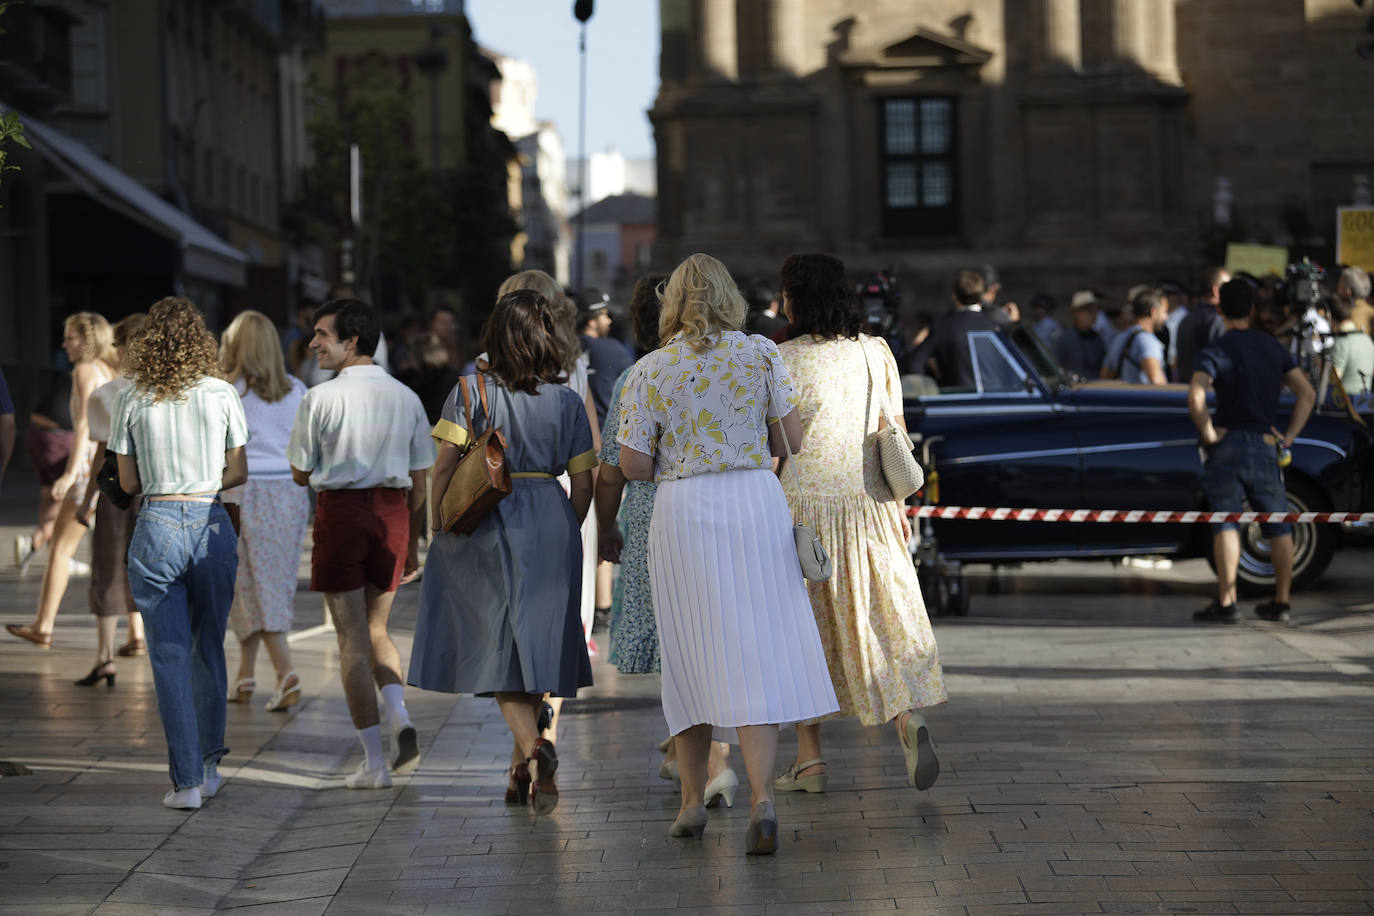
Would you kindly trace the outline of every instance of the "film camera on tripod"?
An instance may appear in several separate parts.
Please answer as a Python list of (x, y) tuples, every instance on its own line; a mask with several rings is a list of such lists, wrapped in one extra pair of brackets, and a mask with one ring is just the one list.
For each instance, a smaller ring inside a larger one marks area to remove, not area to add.
[(1326, 296), (1324, 284), (1326, 273), (1321, 266), (1304, 257), (1301, 262), (1287, 265), (1283, 289), (1285, 305), (1292, 322), (1292, 349), (1299, 364), (1310, 376), (1317, 366), (1319, 356), (1331, 346), (1331, 325), (1319, 309)]

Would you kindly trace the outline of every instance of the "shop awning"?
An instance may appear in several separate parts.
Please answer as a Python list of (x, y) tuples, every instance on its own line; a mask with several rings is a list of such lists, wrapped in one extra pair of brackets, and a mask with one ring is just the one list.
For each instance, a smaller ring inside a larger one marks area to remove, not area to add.
[(76, 140), (56, 129), (21, 113), (26, 138), (45, 159), (65, 174), (86, 195), (176, 244), (182, 254), (182, 270), (187, 276), (240, 288), (245, 287), (248, 256), (219, 237), (188, 214), (169, 203)]

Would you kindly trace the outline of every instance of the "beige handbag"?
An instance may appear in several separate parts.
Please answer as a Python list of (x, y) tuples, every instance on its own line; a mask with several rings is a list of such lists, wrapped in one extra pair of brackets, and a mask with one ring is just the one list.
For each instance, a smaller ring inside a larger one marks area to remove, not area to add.
[[(867, 435), (865, 440), (875, 442), (883, 476), (896, 501), (902, 503), (924, 485), (924, 475), (912, 452), (910, 437), (905, 430), (896, 424), (886, 406), (887, 398), (882, 395), (879, 399), (879, 419), (877, 431)], [(874, 380), (866, 344), (860, 339), (869, 376), (869, 400), (873, 397)], [(869, 414), (866, 406), (865, 423)]]

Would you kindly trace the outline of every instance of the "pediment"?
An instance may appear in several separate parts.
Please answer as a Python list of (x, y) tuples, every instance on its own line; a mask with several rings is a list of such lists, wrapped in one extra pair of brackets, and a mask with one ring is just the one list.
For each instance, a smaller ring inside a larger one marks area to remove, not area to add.
[(845, 66), (884, 69), (925, 69), (947, 67), (978, 67), (990, 60), (993, 52), (953, 36), (940, 34), (922, 26), (904, 39), (876, 50), (845, 52), (840, 59)]

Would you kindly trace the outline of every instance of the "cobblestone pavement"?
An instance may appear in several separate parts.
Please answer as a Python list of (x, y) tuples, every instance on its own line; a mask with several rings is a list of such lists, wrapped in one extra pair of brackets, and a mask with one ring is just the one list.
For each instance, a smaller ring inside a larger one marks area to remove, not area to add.
[[(748, 798), (713, 813), (703, 842), (667, 839), (678, 799), (656, 773), (663, 726), (655, 677), (619, 677), (598, 662), (596, 687), (566, 706), (560, 741), (560, 807), (545, 819), (506, 807), (502, 797), (510, 740), (493, 702), (408, 691), (424, 754), (421, 767), (386, 791), (348, 792), (342, 782), (359, 757), (338, 682), (332, 634), (322, 629), (319, 597), (300, 592), (293, 650), (307, 699), (292, 715), (231, 706), (225, 789), (197, 813), (172, 812), (158, 803), (169, 782), (147, 659), (121, 660), (115, 689), (74, 687), (93, 661), (94, 623), (85, 609), (85, 580), (73, 580), (50, 652), (7, 637), (0, 644), (0, 758), (32, 773), (0, 777), (0, 914), (269, 914), (778, 913), (1367, 913), (1374, 904), (1374, 549), (1345, 549), (1318, 589), (1299, 596), (1293, 629), (1250, 620), (1233, 628), (1195, 628), (1188, 615), (1206, 601), (1208, 573), (1198, 560), (1165, 571), (1060, 562), (974, 577), (973, 616), (936, 623), (952, 702), (928, 713), (944, 769), (937, 785), (924, 794), (907, 787), (895, 732), (840, 721), (823, 730), (831, 779), (828, 793), (779, 796), (780, 851), (769, 859), (745, 859)], [(30, 509), (12, 479), (0, 503), (0, 609), (6, 622), (31, 620), (40, 572), (17, 578), (7, 554)], [(412, 586), (398, 598), (396, 635), (408, 658), (417, 592)], [(784, 731), (782, 762), (795, 746)]]

